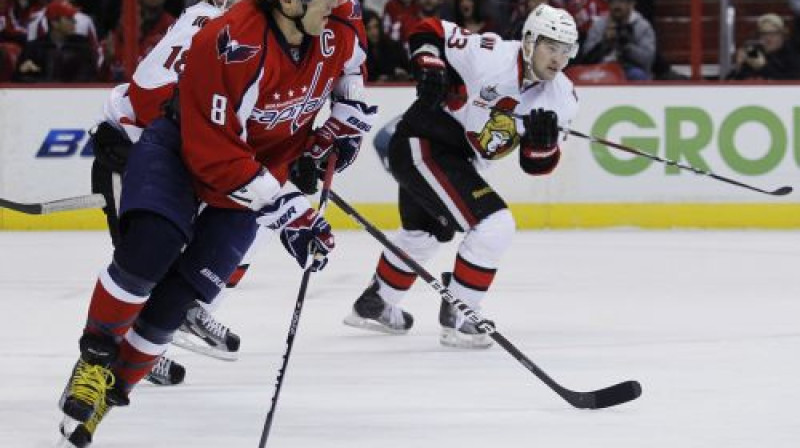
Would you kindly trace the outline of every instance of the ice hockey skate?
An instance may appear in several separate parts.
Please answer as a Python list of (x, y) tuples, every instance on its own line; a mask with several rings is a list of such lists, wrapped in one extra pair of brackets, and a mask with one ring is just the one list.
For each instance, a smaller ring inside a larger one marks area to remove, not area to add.
[(413, 325), (413, 318), (410, 314), (399, 307), (385, 302), (378, 293), (379, 287), (378, 281), (374, 277), (370, 285), (354, 303), (352, 313), (344, 319), (344, 323), (350, 326), (392, 334), (405, 334)]
[(226, 326), (216, 320), (213, 316), (200, 306), (195, 306), (188, 311), (184, 322), (174, 336), (173, 344), (185, 349), (226, 361), (235, 361), (238, 357), (238, 352), (241, 339)]
[(81, 423), (69, 419), (69, 417), (65, 418), (60, 427), (62, 437), (56, 448), (83, 448), (87, 447), (91, 444), (93, 436), (99, 424), (112, 407), (104, 401), (99, 403), (94, 412), (87, 422)]
[(59, 401), (59, 406), (65, 415), (79, 422), (87, 422), (94, 413), (97, 406), (104, 405), (109, 398), (125, 401), (122, 397), (106, 397), (115, 384), (115, 378), (110, 366), (117, 356), (117, 346), (111, 341), (101, 336), (90, 334), (86, 334), (80, 338), (80, 348), (81, 354), (73, 369), (68, 382)]
[(145, 378), (148, 381), (153, 384), (161, 386), (168, 386), (181, 384), (184, 380), (185, 376), (185, 368), (177, 362), (164, 356), (161, 356), (150, 372)]
[[(457, 348), (476, 349), (483, 349), (491, 347), (493, 342), (488, 334), (479, 330), (475, 325), (442, 298), (439, 316), (439, 321), (442, 328), (440, 336), (440, 343), (445, 346)], [(447, 287), (450, 285), (452, 278), (452, 273), (442, 273), (443, 284)]]

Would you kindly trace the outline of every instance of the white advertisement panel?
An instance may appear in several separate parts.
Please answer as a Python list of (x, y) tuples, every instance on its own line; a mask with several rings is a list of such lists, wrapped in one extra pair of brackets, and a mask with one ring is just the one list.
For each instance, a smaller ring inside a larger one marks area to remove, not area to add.
[(91, 154), (81, 154), (88, 137), (88, 130), (101, 118), (102, 106), (109, 93), (109, 89), (16, 89), (0, 89), (0, 190), (2, 197), (23, 202), (86, 194), (90, 191)]
[[(774, 85), (645, 85), (578, 87), (581, 108), (573, 129), (624, 144), (658, 156), (770, 190), (785, 185), (795, 185), (800, 177), (800, 106), (795, 103), (800, 96), (800, 86)], [(500, 161), (484, 174), (508, 203), (548, 205), (593, 204), (798, 204), (798, 194), (778, 198), (760, 194), (683, 170), (570, 136), (562, 145), (563, 160), (553, 175), (537, 178), (526, 175), (519, 168), (516, 153)], [(104, 88), (40, 89), (0, 89), (0, 197), (28, 203), (89, 193), (91, 155), (83, 151), (90, 127), (98, 120), (109, 89)], [(384, 169), (372, 145), (372, 140), (383, 124), (400, 115), (416, 96), (413, 87), (370, 87), (369, 98), (380, 106), (380, 118), (354, 166), (336, 180), (336, 189), (353, 203), (390, 204), (396, 202), (396, 185)]]

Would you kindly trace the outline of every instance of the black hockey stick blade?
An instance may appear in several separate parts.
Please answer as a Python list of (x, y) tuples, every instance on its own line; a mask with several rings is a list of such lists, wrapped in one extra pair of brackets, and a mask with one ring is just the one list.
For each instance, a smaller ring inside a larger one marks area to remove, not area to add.
[(19, 212), (27, 214), (42, 214), (42, 204), (25, 204), (7, 200), (0, 198), (0, 208), (5, 208)]
[(784, 196), (789, 194), (792, 193), (793, 189), (791, 186), (784, 186), (772, 192), (770, 192), (771, 195), (780, 196)]
[(574, 407), (582, 409), (599, 409), (611, 407), (634, 400), (641, 396), (642, 390), (640, 383), (636, 381), (627, 381), (598, 390), (589, 392), (577, 392), (564, 389), (558, 393)]
[(102, 194), (91, 194), (82, 196), (61, 199), (38, 203), (21, 203), (0, 198), (0, 208), (5, 208), (26, 214), (41, 215), (57, 212), (87, 209), (102, 208), (106, 206), (106, 202)]

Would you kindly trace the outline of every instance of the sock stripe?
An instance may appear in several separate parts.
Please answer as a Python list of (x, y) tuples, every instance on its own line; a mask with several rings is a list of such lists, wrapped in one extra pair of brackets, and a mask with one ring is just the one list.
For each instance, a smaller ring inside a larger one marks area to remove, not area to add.
[(249, 264), (242, 264), (237, 267), (231, 275), (227, 281), (226, 286), (228, 288), (233, 288), (237, 286), (246, 273), (249, 267)]
[(125, 341), (133, 348), (142, 353), (153, 356), (159, 356), (167, 350), (168, 343), (163, 343), (161, 344), (150, 341), (142, 336), (133, 328), (128, 330), (125, 336)]
[(496, 273), (496, 269), (487, 268), (473, 264), (463, 258), (459, 255), (457, 255), (453, 274), (453, 278), (465, 287), (478, 291), (487, 291), (492, 283)]
[(417, 277), (416, 274), (403, 271), (391, 264), (384, 255), (381, 255), (376, 272), (380, 279), (392, 288), (403, 291), (410, 289)]
[(99, 281), (106, 292), (119, 301), (131, 304), (143, 304), (148, 299), (149, 295), (141, 296), (136, 295), (129, 292), (124, 289), (117, 284), (110, 275), (107, 269), (104, 269), (99, 276)]

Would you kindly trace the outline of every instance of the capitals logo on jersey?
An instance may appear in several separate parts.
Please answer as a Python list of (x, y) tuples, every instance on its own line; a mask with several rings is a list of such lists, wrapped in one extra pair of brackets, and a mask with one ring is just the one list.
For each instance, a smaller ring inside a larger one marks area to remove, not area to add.
[(217, 45), (218, 57), (224, 60), (225, 64), (245, 62), (250, 59), (260, 51), (261, 46), (253, 46), (239, 43), (238, 41), (232, 39), (230, 35), (229, 25), (226, 25), (220, 32), (217, 38)]
[(316, 67), (314, 75), (309, 85), (301, 86), (284, 93), (275, 92), (269, 97), (270, 101), (262, 108), (254, 107), (250, 119), (255, 120), (259, 123), (265, 125), (266, 129), (273, 129), (279, 124), (288, 121), (292, 123), (290, 129), (293, 134), (315, 116), (317, 111), (324, 105), (333, 88), (334, 79), (329, 77), (319, 97), (313, 95), (321, 81), (321, 74), (324, 66), (323, 62), (319, 62)]

